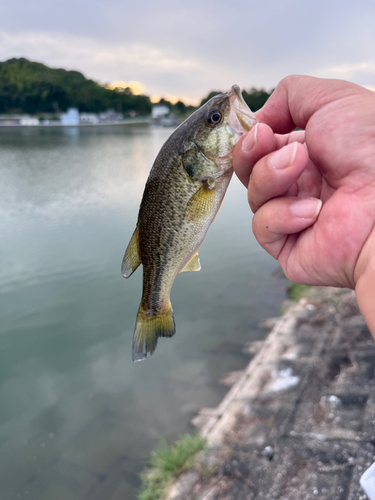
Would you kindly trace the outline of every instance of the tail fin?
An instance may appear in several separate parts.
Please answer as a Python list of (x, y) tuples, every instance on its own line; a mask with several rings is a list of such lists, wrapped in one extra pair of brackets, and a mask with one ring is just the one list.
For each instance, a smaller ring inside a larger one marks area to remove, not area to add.
[(143, 310), (141, 305), (138, 312), (133, 340), (133, 361), (141, 361), (152, 355), (156, 347), (158, 338), (161, 337), (172, 337), (175, 332), (175, 325), (173, 313), (170, 303), (169, 306), (165, 312), (152, 316), (148, 317)]

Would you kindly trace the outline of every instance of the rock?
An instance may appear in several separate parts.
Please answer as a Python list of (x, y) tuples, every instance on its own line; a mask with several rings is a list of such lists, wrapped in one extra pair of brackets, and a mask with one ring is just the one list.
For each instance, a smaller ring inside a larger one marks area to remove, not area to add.
[(242, 351), (243, 353), (248, 355), (252, 355), (252, 356), (258, 353), (261, 348), (262, 348), (264, 344), (264, 340), (259, 340), (257, 341), (251, 341), (246, 343)]
[(259, 323), (259, 327), (265, 330), (270, 331), (277, 323), (280, 318), (281, 317), (275, 317), (273, 318), (269, 318)]
[(199, 479), (199, 474), (195, 469), (188, 471), (180, 476), (178, 480), (171, 488), (167, 495), (166, 500), (188, 500), (192, 498), (190, 494), (193, 488)]
[(226, 386), (230, 387), (237, 383), (240, 378), (242, 377), (245, 372), (242, 370), (240, 371), (234, 371), (227, 373), (220, 379), (219, 383)]

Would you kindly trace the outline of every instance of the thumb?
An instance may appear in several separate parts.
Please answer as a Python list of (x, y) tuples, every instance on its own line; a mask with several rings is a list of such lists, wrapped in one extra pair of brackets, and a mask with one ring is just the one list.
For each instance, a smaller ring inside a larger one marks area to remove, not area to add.
[(352, 83), (341, 80), (323, 79), (307, 76), (293, 75), (285, 78), (280, 82), (262, 109), (257, 112), (256, 115), (260, 122), (266, 123), (272, 128), (275, 133), (285, 134), (293, 131), (296, 127), (305, 129), (308, 122), (313, 115), (330, 103), (359, 91), (368, 92), (364, 88)]

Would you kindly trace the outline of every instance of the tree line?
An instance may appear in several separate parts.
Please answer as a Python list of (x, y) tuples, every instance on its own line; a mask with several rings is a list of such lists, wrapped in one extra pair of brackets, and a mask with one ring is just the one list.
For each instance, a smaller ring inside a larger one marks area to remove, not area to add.
[[(41, 63), (33, 62), (23, 58), (14, 58), (0, 63), (0, 113), (56, 113), (65, 111), (70, 107), (78, 108), (80, 112), (92, 112), (96, 113), (110, 109), (126, 114), (131, 111), (141, 115), (147, 115), (151, 113), (152, 104), (149, 97), (145, 95), (134, 95), (130, 88), (121, 88), (109, 89), (86, 77), (80, 72), (51, 68)], [(243, 98), (254, 112), (262, 106), (270, 95), (264, 90), (258, 90), (253, 88), (248, 92), (243, 90)], [(165, 104), (176, 114), (182, 116), (189, 114), (196, 109), (192, 106), (186, 106), (181, 100), (174, 104), (162, 98), (161, 103)], [(212, 92), (200, 103), (202, 104), (220, 92)]]
[[(254, 112), (260, 109), (265, 103), (273, 91), (267, 92), (266, 90), (262, 89), (251, 88), (250, 91), (242, 90), (242, 94), (244, 99), (246, 103), (250, 108)], [(221, 92), (217, 91), (213, 91), (208, 94), (208, 96), (201, 101), (200, 106), (202, 105), (210, 99)]]
[(40, 63), (30, 61), (24, 58), (14, 58), (0, 63), (0, 113), (11, 113), (24, 112), (32, 114), (37, 113), (50, 113), (66, 111), (68, 107), (76, 107), (82, 112), (99, 112), (111, 109), (124, 113), (131, 111), (135, 111), (141, 114), (150, 114), (152, 105), (149, 97), (144, 95), (134, 95), (130, 89), (109, 89), (90, 79), (85, 78), (83, 74), (77, 71), (69, 71), (62, 69), (54, 69)]

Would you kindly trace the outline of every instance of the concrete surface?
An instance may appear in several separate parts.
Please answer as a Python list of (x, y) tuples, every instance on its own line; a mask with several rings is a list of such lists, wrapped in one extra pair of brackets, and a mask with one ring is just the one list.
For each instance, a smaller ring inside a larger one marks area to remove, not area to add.
[(279, 319), (268, 322), (272, 329), (265, 342), (246, 347), (249, 352), (257, 352), (244, 372), (231, 374), (225, 382), (234, 384), (220, 405), (214, 409), (203, 409), (194, 421), (208, 441), (209, 449), (198, 457), (195, 467), (181, 477), (169, 491), (168, 500), (256, 500), (260, 499), (301, 500), (363, 500), (367, 498), (359, 484), (359, 478), (375, 459), (375, 345), (356, 303), (354, 292), (329, 288), (312, 291), (307, 299), (302, 299)]

